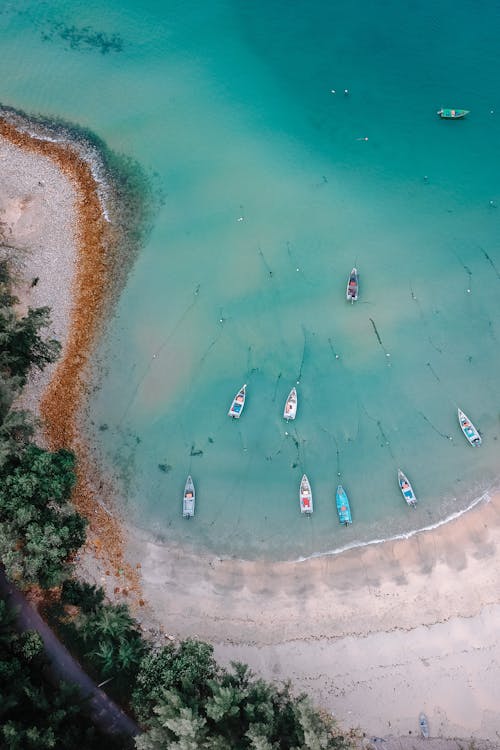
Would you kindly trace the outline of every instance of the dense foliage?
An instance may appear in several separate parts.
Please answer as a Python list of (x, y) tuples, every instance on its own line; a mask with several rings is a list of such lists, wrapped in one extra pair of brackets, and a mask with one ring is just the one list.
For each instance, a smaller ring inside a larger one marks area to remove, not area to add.
[(27, 314), (22, 317), (18, 316), (15, 305), (18, 301), (16, 297), (11, 294), (11, 284), (8, 269), (5, 261), (0, 261), (0, 372), (3, 379), (14, 380), (21, 387), (25, 384), (29, 371), (34, 367), (43, 370), (46, 365), (56, 360), (61, 348), (59, 342), (53, 339), (45, 340), (41, 334), (41, 330), (50, 324), (50, 310), (46, 307), (33, 309), (29, 308)]
[(122, 748), (123, 742), (102, 736), (93, 726), (85, 711), (85, 705), (76, 688), (61, 682), (56, 688), (45, 680), (43, 646), (40, 636), (35, 631), (28, 631), (19, 636), (15, 631), (12, 614), (4, 601), (0, 599), (0, 749), (5, 750), (41, 750), (56, 748), (67, 750), (98, 750), (102, 748), (108, 750)]
[[(103, 602), (104, 592), (96, 587), (74, 581), (67, 581), (63, 586), (60, 602), (50, 608), (49, 617), (60, 635), (98, 683), (108, 681), (107, 690), (114, 697), (123, 703), (128, 704), (141, 662), (148, 648), (140, 634), (136, 624), (125, 605), (114, 605)], [(71, 604), (71, 615), (68, 616), (67, 604)]]
[[(255, 678), (246, 665), (233, 664), (231, 672), (217, 667), (211, 657), (211, 646), (188, 641), (175, 649), (168, 647), (155, 655), (151, 655), (143, 662), (137, 686), (149, 688), (149, 697), (156, 696), (153, 716), (148, 720), (149, 730), (135, 740), (138, 750), (235, 750), (347, 750), (350, 746), (348, 739), (335, 731), (334, 723), (314, 709), (305, 695), (293, 697), (289, 684), (277, 686)], [(202, 662), (195, 657), (201, 648)], [(143, 700), (136, 689), (135, 700)]]
[(0, 556), (10, 579), (22, 586), (37, 583), (44, 587), (49, 587), (59, 584), (67, 574), (66, 561), (69, 555), (80, 547), (85, 539), (85, 521), (69, 503), (70, 492), (75, 480), (73, 455), (64, 449), (53, 453), (43, 450), (32, 444), (28, 444), (16, 455), (11, 455), (0, 469)]
[(32, 421), (27, 413), (12, 408), (13, 401), (26, 381), (31, 367), (42, 369), (56, 358), (60, 348), (58, 342), (44, 340), (40, 331), (49, 324), (48, 308), (30, 309), (25, 317), (18, 316), (15, 306), (18, 300), (11, 294), (9, 275), (5, 263), (0, 263), (0, 557), (10, 579), (23, 586), (37, 583), (46, 588), (60, 583), (66, 575), (66, 559), (84, 542), (86, 521), (69, 505), (69, 498), (75, 479), (73, 454), (63, 450), (53, 453), (41, 449), (30, 442), (33, 431)]

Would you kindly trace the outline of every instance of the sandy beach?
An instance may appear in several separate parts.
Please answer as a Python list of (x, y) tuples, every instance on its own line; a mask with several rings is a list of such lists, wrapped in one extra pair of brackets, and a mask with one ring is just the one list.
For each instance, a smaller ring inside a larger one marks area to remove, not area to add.
[(215, 643), (217, 657), (226, 663), (235, 660), (247, 662), (258, 673), (273, 679), (291, 678), (296, 688), (308, 692), (347, 726), (359, 727), (372, 736), (415, 736), (419, 711), (428, 714), (432, 736), (498, 740), (500, 647), (497, 634), (500, 582), (498, 560), (500, 497), (496, 496), (446, 525), (408, 539), (352, 550), (337, 556), (319, 558), (298, 563), (262, 564), (229, 560), (210, 560), (169, 551), (144, 539), (132, 546), (132, 557), (142, 554), (142, 588), (157, 617), (172, 634), (195, 635)]
[[(405, 539), (354, 549), (337, 555), (290, 563), (264, 563), (210, 558), (196, 551), (164, 547), (117, 520), (106, 507), (89, 472), (88, 449), (79, 438), (79, 416), (86, 392), (86, 367), (106, 312), (106, 284), (112, 271), (112, 224), (107, 226), (92, 173), (70, 145), (51, 144), (21, 133), (4, 121), (0, 134), (0, 155), (3, 173), (0, 189), (0, 227), (6, 252), (16, 259), (17, 287), (22, 306), (51, 306), (54, 335), (64, 344), (60, 363), (31, 380), (22, 403), (42, 417), (46, 445), (73, 448), (79, 457), (79, 481), (74, 501), (91, 522), (87, 547), (79, 556), (80, 571), (119, 599), (126, 593), (145, 629), (176, 637), (196, 636), (212, 643), (221, 662), (244, 661), (266, 679), (292, 679), (296, 691), (307, 691), (316, 703), (331, 712), (343, 727), (358, 727), (374, 747), (404, 750), (424, 746), (438, 750), (473, 747), (477, 749), (500, 747), (500, 640), (497, 627), (500, 614), (500, 496), (490, 497), (459, 518), (439, 528)], [(423, 710), (428, 715), (432, 741), (418, 740), (418, 713)], [(148, 606), (138, 606), (141, 596)]]

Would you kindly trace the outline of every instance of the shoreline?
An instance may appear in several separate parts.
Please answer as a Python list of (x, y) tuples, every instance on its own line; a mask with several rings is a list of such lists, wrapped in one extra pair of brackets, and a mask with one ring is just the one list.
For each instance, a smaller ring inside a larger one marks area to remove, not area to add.
[(352, 549), (340, 555), (293, 563), (268, 563), (209, 558), (156, 544), (134, 529), (127, 529), (131, 559), (141, 558), (141, 586), (157, 621), (174, 634), (206, 640), (214, 645), (216, 658), (223, 664), (241, 660), (266, 679), (292, 680), (296, 692), (304, 691), (338, 719), (343, 727), (360, 727), (371, 735), (407, 737), (418, 733), (417, 716), (422, 709), (429, 717), (432, 737), (465, 738), (495, 742), (500, 721), (500, 640), (496, 632), (500, 609), (500, 493), (486, 503), (480, 503), (465, 514), (435, 530), (378, 545)]
[[(15, 147), (22, 161), (22, 154), (30, 154), (46, 164), (45, 173), (50, 172), (49, 163), (65, 177), (68, 184), (60, 187), (72, 193), (70, 210), (73, 216), (65, 217), (71, 227), (68, 231), (68, 244), (58, 259), (60, 268), (70, 267), (71, 271), (64, 279), (72, 288), (59, 287), (57, 280), (44, 278), (44, 268), (39, 268), (38, 298), (51, 309), (63, 305), (67, 319), (59, 321), (59, 334), (62, 338), (61, 356), (51, 369), (33, 376), (40, 399), (34, 414), (39, 413), (43, 426), (41, 433), (44, 444), (51, 450), (70, 448), (77, 457), (76, 475), (77, 479), (72, 498), (74, 505), (89, 521), (85, 549), (92, 549), (92, 554), (104, 556), (108, 567), (126, 581), (126, 589), (140, 593), (137, 573), (125, 560), (123, 535), (120, 523), (98, 500), (92, 480), (90, 447), (83, 440), (79, 430), (81, 410), (88, 390), (88, 370), (93, 349), (110, 307), (120, 235), (102, 201), (103, 188), (96, 178), (96, 169), (80, 144), (71, 141), (67, 135), (61, 139), (40, 123), (41, 134), (36, 134), (36, 125), (13, 111), (3, 109), (0, 113), (0, 142)], [(34, 237), (25, 237), (25, 275), (29, 269), (30, 257), (41, 241), (50, 244), (50, 233), (40, 239), (34, 228)], [(10, 226), (11, 240), (16, 251), (16, 228)], [(30, 304), (30, 293), (24, 289), (24, 305)], [(106, 552), (100, 541), (101, 535), (106, 537)], [(23, 199), (29, 204), (31, 195)]]
[[(480, 498), (450, 521), (391, 540), (382, 540), (300, 560), (278, 563), (225, 559), (158, 544), (106, 508), (109, 493), (98, 485), (107, 479), (92, 476), (92, 449), (79, 434), (89, 384), (88, 370), (94, 345), (112, 307), (110, 297), (120, 238), (110, 205), (102, 208), (103, 185), (76, 145), (69, 140), (36, 136), (36, 126), (26, 120), (24, 130), (0, 113), (0, 152), (5, 142), (22, 153), (34, 156), (48, 175), (49, 164), (66, 178), (70, 197), (60, 209), (62, 225), (73, 242), (56, 261), (69, 272), (58, 280), (41, 278), (34, 289), (57, 314), (62, 306), (63, 351), (52, 375), (43, 372), (36, 387), (44, 391), (40, 407), (48, 447), (74, 449), (78, 462), (78, 481), (72, 501), (89, 520), (88, 541), (77, 557), (77, 569), (86, 579), (104, 586), (109, 597), (121, 602), (127, 596), (143, 628), (156, 636), (199, 637), (214, 644), (217, 657), (225, 664), (234, 659), (244, 661), (268, 679), (293, 679), (297, 690), (306, 690), (316, 702), (334, 713), (342, 725), (365, 726), (371, 734), (408, 735), (421, 709), (428, 713), (432, 735), (497, 740), (496, 727), (500, 726), (500, 679), (500, 640), (493, 629), (500, 613), (500, 493), (483, 503)], [(50, 234), (33, 241), (37, 213), (32, 214), (33, 237), (27, 231), (25, 267), (29, 271), (30, 255), (41, 254)], [(23, 194), (12, 222), (13, 240), (31, 203), (23, 204)], [(38, 218), (52, 211), (40, 201)], [(26, 275), (27, 301), (33, 293)], [(40, 176), (33, 174), (33, 196)]]

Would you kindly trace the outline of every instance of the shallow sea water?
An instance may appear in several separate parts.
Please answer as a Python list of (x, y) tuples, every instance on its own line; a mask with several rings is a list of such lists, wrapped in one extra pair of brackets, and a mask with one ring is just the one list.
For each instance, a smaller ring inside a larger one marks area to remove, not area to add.
[[(411, 10), (397, 3), (267, 2), (127, 2), (23, 2), (3, 5), (0, 21), (4, 66), (3, 103), (91, 127), (113, 149), (129, 154), (143, 165), (164, 200), (99, 352), (101, 386), (90, 405), (94, 436), (105, 469), (115, 477), (124, 510), (158, 538), (237, 557), (297, 558), (428, 526), (461, 509), (498, 482), (500, 326), (500, 229), (498, 44), (500, 9), (486, 6), (479, 15), (472, 3), (424, 2)], [(458, 428), (456, 406), (463, 408), (484, 435), (480, 451), (469, 447)], [(333, 495), (340, 480), (349, 492), (354, 523), (346, 530), (337, 521)], [(188, 523), (181, 518), (183, 486), (189, 472), (197, 486), (196, 517)], [(395, 480), (398, 466), (408, 473), (420, 501), (415, 512), (406, 507)], [(314, 515), (306, 519), (299, 514), (298, 484), (305, 471), (313, 485)], [(361, 271), (361, 299), (352, 306), (345, 301), (346, 278), (353, 264)], [(299, 391), (298, 417), (288, 426), (281, 417), (286, 396), (294, 384)], [(247, 403), (240, 421), (226, 416), (233, 395), (247, 382)], [(471, 109), (466, 121), (443, 122), (434, 114), (441, 105)]]

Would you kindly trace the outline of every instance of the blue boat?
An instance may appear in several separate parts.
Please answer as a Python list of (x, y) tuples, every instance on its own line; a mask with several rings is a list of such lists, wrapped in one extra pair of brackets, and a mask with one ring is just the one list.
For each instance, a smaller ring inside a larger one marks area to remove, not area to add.
[(346, 525), (352, 524), (352, 520), (349, 502), (347, 495), (342, 485), (338, 485), (336, 493), (336, 502), (339, 519), (340, 523)]
[(461, 119), (465, 117), (470, 112), (464, 109), (446, 108), (442, 108), (437, 111), (438, 116), (443, 119)]

